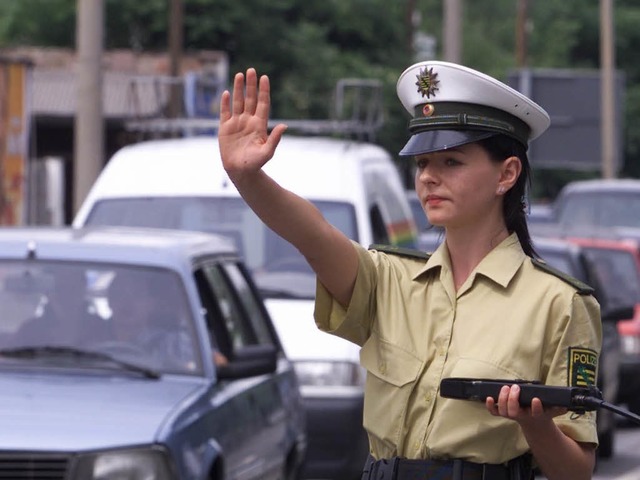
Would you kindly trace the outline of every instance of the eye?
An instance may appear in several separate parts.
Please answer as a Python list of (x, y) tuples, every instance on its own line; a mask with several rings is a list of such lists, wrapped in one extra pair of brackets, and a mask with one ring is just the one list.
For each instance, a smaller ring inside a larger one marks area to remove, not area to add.
[(418, 170), (422, 170), (427, 167), (428, 162), (426, 158), (422, 157), (423, 158), (416, 158), (415, 161), (416, 166)]
[(447, 157), (444, 162), (446, 166), (458, 166), (462, 164), (460, 161), (452, 157)]

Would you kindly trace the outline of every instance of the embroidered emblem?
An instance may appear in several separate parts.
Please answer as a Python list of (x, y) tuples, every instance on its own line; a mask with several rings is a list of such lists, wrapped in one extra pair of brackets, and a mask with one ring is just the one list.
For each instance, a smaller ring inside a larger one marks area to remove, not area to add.
[(428, 98), (435, 97), (435, 92), (439, 90), (438, 86), (440, 82), (437, 78), (438, 74), (433, 72), (433, 67), (427, 70), (426, 66), (425, 68), (420, 70), (420, 74), (416, 75), (417, 79), (416, 86), (418, 87), (418, 91), (422, 96), (422, 97), (426, 96)]
[(435, 109), (433, 105), (431, 104), (425, 104), (423, 107), (422, 111), (424, 116), (427, 117), (431, 116), (434, 112)]
[(569, 357), (568, 382), (569, 386), (583, 387), (587, 387), (596, 385), (596, 375), (598, 359), (597, 353), (590, 349), (574, 347), (569, 347)]

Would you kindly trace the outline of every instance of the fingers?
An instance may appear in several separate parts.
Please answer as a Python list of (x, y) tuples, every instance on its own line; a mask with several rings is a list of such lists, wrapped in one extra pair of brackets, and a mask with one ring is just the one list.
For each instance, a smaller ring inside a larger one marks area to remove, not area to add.
[[(262, 119), (268, 119), (270, 107), (270, 86), (268, 77), (264, 75), (260, 77), (259, 86), (256, 70), (250, 67), (246, 72), (246, 76), (240, 72), (234, 76), (232, 103), (231, 108), (229, 105), (229, 96), (224, 93), (221, 98), (221, 119), (224, 120), (229, 117), (231, 110), (234, 116), (246, 113), (250, 115), (256, 115)], [(245, 88), (245, 79), (246, 81), (246, 91)]]
[(257, 95), (257, 74), (255, 68), (248, 68), (246, 75), (246, 88), (244, 108), (244, 112), (249, 114), (254, 115), (256, 111)]
[(519, 401), (520, 388), (516, 385), (509, 387), (506, 385), (501, 388), (497, 400), (495, 400), (491, 397), (487, 397), (485, 401), (486, 408), (492, 415), (510, 418), (514, 418), (521, 414), (521, 409)]
[(233, 115), (240, 115), (244, 110), (244, 75), (241, 73), (237, 73), (234, 78), (233, 90), (233, 94), (232, 109)]
[(265, 75), (261, 75), (260, 80), (258, 103), (257, 108), (255, 113), (259, 117), (263, 119), (268, 119), (270, 110), (270, 85), (269, 78)]
[(231, 96), (228, 90), (226, 90), (221, 94), (220, 105), (220, 120), (224, 122), (224, 121), (228, 120), (231, 116), (230, 107), (230, 100)]

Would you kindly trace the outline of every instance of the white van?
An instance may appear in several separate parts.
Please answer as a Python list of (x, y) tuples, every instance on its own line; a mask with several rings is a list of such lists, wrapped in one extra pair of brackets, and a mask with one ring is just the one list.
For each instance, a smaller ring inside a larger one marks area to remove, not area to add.
[[(265, 298), (265, 302), (275, 324), (287, 355), (295, 362), (308, 415), (309, 445), (305, 471), (306, 478), (359, 478), (368, 450), (368, 443), (362, 427), (362, 397), (364, 389), (364, 371), (359, 364), (359, 346), (318, 330), (313, 319), (315, 276), (297, 250), (263, 225), (243, 201), (222, 167), (216, 137), (192, 137), (178, 139), (149, 141), (125, 147), (112, 157), (93, 186), (72, 225), (108, 225), (141, 226), (195, 230), (226, 234), (234, 239)], [(379, 146), (352, 141), (318, 137), (298, 137), (285, 135), (265, 170), (282, 186), (312, 201), (332, 224), (364, 246), (379, 243), (410, 247), (416, 247), (417, 232), (398, 170), (389, 154)]]

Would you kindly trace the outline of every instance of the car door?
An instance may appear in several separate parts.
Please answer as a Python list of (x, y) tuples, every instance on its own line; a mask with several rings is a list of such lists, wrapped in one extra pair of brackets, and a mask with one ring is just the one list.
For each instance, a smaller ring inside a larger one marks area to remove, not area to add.
[[(222, 448), (227, 478), (241, 479), (260, 478), (280, 478), (285, 467), (285, 423), (286, 413), (274, 373), (247, 378), (220, 381), (212, 393), (212, 404), (221, 401), (226, 402), (225, 409), (234, 421), (224, 423), (229, 427), (227, 433), (218, 440)], [(204, 311), (212, 349), (232, 361), (236, 351), (247, 346), (275, 343), (269, 327), (261, 317), (257, 302), (262, 300), (250, 296), (251, 291), (242, 287), (247, 284), (246, 273), (236, 262), (204, 262), (195, 269), (195, 277)], [(214, 352), (210, 353), (215, 364)]]

